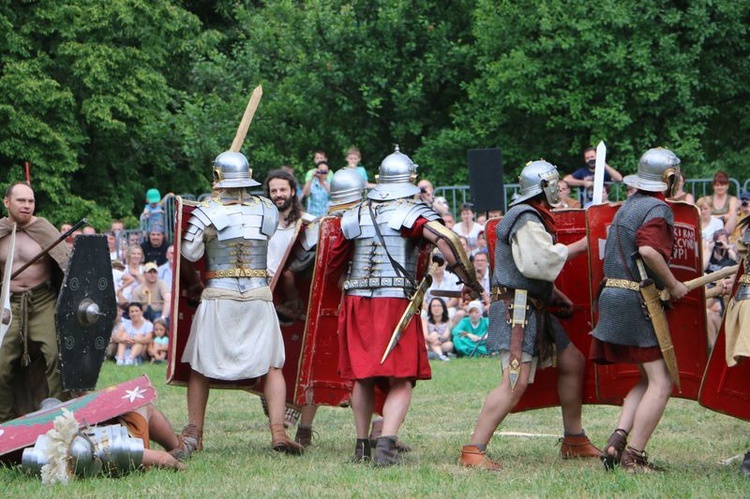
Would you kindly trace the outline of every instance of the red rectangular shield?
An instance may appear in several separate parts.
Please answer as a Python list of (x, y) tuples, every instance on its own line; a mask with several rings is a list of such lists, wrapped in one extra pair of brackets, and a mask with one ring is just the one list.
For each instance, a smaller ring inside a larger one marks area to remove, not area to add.
[[(693, 291), (680, 301), (674, 303), (674, 309), (667, 311), (667, 316), (677, 359), (682, 389), (679, 393), (675, 385), (673, 396), (689, 399), (697, 400), (701, 382), (708, 359), (706, 324), (705, 293), (702, 287)], [(676, 278), (683, 281), (703, 276), (702, 253), (699, 213), (694, 205), (681, 202), (669, 203), (673, 211), (675, 220), (675, 245), (670, 263), (670, 267)], [(601, 398), (607, 400), (621, 398), (637, 383), (641, 375), (636, 365), (619, 365), (596, 366), (597, 386)], [(592, 277), (598, 283), (603, 277), (603, 244), (616, 211), (604, 206), (589, 207), (590, 244), (592, 249), (595, 239), (600, 248), (599, 261), (592, 258)]]
[[(728, 367), (726, 361), (726, 323), (724, 319), (706, 368), (698, 399), (700, 404), (712, 410), (748, 421), (750, 421), (750, 376), (750, 360), (745, 359), (732, 367)], [(737, 291), (739, 278), (744, 274), (744, 265), (741, 263), (735, 281), (735, 287), (733, 294)], [(750, 307), (750, 301), (743, 301), (742, 306)], [(743, 328), (749, 326), (743, 324)]]
[[(571, 317), (559, 319), (571, 341), (584, 355), (588, 354), (591, 339), (589, 333), (592, 328), (592, 297), (593, 289), (591, 283), (589, 259), (583, 255), (566, 262), (556, 282), (556, 286), (574, 302), (574, 310)], [(553, 367), (537, 370), (533, 387), (525, 392), (513, 412), (556, 406), (560, 404), (557, 389), (558, 369)], [(553, 211), (557, 230), (558, 243), (569, 244), (585, 236), (587, 232), (586, 211), (578, 209)], [(608, 403), (597, 397), (593, 363), (587, 363), (584, 379), (583, 403)], [(499, 219), (489, 219), (485, 227), (485, 232), (490, 235), (487, 239), (490, 252), (494, 255), (496, 241), (495, 232)], [(494, 258), (490, 264), (494, 266)]]
[(338, 317), (343, 295), (339, 286), (340, 275), (329, 274), (330, 254), (331, 248), (344, 238), (340, 225), (340, 217), (325, 217), (320, 220), (320, 229), (307, 318), (307, 324), (301, 358), (298, 385), (294, 400), (299, 404), (309, 404), (339, 406), (348, 404), (353, 383), (340, 377), (338, 373)]
[(28, 414), (16, 419), (0, 424), (0, 456), (33, 445), (38, 437), (53, 428), (54, 419), (62, 414), (62, 409), (65, 408), (73, 412), (77, 421), (82, 424), (94, 425), (146, 405), (156, 399), (156, 393), (147, 376), (143, 375), (138, 378), (73, 399), (51, 409), (42, 410)]

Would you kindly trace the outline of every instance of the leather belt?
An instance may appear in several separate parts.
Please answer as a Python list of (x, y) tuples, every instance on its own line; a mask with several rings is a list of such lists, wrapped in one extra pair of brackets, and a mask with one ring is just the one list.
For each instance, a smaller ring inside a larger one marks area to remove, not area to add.
[(348, 279), (344, 282), (343, 287), (344, 290), (362, 289), (375, 289), (389, 287), (405, 288), (407, 287), (412, 288), (411, 284), (406, 278), (400, 277), (392, 278), (394, 277), (383, 277), (377, 278)]
[(640, 291), (641, 287), (640, 283), (626, 279), (622, 279), (606, 278), (605, 287), (626, 289), (634, 291)]
[[(515, 290), (504, 286), (496, 286), (491, 288), (490, 299), (493, 302), (502, 300), (503, 301), (512, 303), (514, 300)], [(540, 300), (527, 294), (527, 300), (538, 310), (544, 309), (544, 303)]]
[(268, 278), (268, 270), (262, 269), (232, 268), (230, 269), (224, 269), (212, 271), (206, 271), (204, 275), (206, 279), (223, 278)]

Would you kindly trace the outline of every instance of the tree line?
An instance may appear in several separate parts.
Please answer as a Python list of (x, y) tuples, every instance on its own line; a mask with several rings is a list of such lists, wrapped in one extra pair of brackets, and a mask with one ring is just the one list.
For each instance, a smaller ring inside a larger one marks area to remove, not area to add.
[(750, 177), (747, 164), (750, 101), (746, 82), (750, 81), (750, 1), (547, 0), (540, 2), (501, 0), (316, 0), (216, 1), (176, 0), (45, 1), (2, 3), (0, 12), (0, 106), (0, 177), (7, 183), (25, 178), (24, 163), (28, 161), (40, 211), (56, 224), (86, 216), (96, 226), (104, 228), (112, 217), (135, 220), (150, 186), (177, 193), (209, 191), (212, 158), (228, 148), (253, 87), (262, 83), (265, 93), (242, 150), (249, 157), (256, 180), (281, 164), (290, 164), (301, 174), (310, 167), (313, 150), (327, 150), (333, 169), (344, 165), (344, 152), (351, 144), (359, 147), (370, 176), (396, 143), (420, 165), (419, 173), (438, 185), (467, 184), (466, 149), (498, 146), (503, 151), (505, 179), (514, 177), (526, 161), (543, 157), (568, 172), (581, 165), (583, 147), (605, 140), (611, 164), (624, 173), (634, 172), (639, 154), (651, 146), (662, 145), (676, 151), (689, 178), (707, 177), (720, 168), (739, 178)]

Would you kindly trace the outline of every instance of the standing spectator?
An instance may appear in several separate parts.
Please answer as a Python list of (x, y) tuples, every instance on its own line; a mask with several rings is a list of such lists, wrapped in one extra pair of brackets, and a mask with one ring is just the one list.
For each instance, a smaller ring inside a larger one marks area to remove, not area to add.
[(174, 255), (174, 245), (168, 245), (166, 255), (167, 261), (158, 267), (158, 276), (160, 280), (167, 284), (167, 286), (171, 288), (173, 281)]
[(322, 161), (317, 164), (317, 169), (313, 178), (306, 182), (303, 188), (303, 197), (307, 197), (307, 212), (316, 217), (320, 217), (327, 214), (330, 201), (330, 182), (328, 178), (330, 171), (329, 165), (326, 161)]
[[(320, 150), (316, 150), (313, 154), (313, 162), (314, 168), (308, 170), (305, 175), (304, 179), (306, 183), (315, 177), (320, 162), (324, 162), (328, 163), (328, 159), (327, 155), (324, 151)], [(327, 178), (329, 182), (333, 179), (333, 171), (332, 173), (329, 168), (329, 174)], [(302, 199), (302, 197), (299, 198)]]
[(465, 357), (470, 357), (485, 356), (489, 354), (486, 343), (487, 335), (489, 328), (489, 319), (483, 316), (483, 307), (480, 301), (472, 301), (468, 307), (468, 317), (464, 317), (452, 330), (453, 346), (458, 356)]
[(352, 169), (357, 171), (357, 173), (361, 175), (364, 180), (367, 187), (368, 188), (374, 187), (375, 184), (370, 183), (366, 169), (360, 165), (361, 157), (360, 151), (357, 147), (353, 146), (348, 149), (345, 157), (347, 164), (344, 168)]
[[(596, 150), (592, 147), (588, 147), (584, 152), (584, 156), (585, 166), (576, 170), (571, 174), (566, 175), (563, 180), (571, 187), (578, 186), (580, 202), (584, 205), (592, 200), (592, 196), (591, 191), (594, 181), (596, 162)], [(605, 164), (604, 183), (617, 183), (622, 181), (622, 175), (613, 168), (609, 164)]]
[(581, 202), (578, 200), (570, 197), (571, 190), (569, 184), (564, 180), (560, 180), (558, 185), (561, 199), (561, 205), (554, 209), (570, 209), (581, 208)]
[(145, 320), (143, 316), (143, 308), (141, 304), (137, 302), (130, 302), (127, 307), (129, 320), (122, 322), (115, 336), (114, 340), (118, 345), (116, 357), (116, 361), (117, 365), (140, 365), (142, 362), (142, 357), (153, 338), (153, 324), (149, 321)]
[(425, 340), (428, 350), (434, 354), (439, 360), (446, 361), (450, 360), (447, 354), (453, 352), (453, 344), (451, 334), (451, 322), (449, 317), (448, 308), (442, 298), (434, 297), (429, 302), (427, 309), (427, 317), (422, 319)]
[(708, 259), (712, 248), (711, 247), (714, 233), (719, 230), (723, 230), (723, 222), (718, 218), (711, 215), (712, 209), (711, 201), (710, 197), (703, 197), (698, 200), (696, 204), (700, 211), (700, 218), (702, 239), (703, 257), (704, 261), (703, 263), (704, 269), (707, 264)]
[(170, 308), (168, 305), (171, 301), (171, 294), (170, 287), (158, 278), (158, 268), (154, 262), (147, 262), (144, 267), (144, 279), (143, 283), (135, 287), (132, 292), (131, 300), (142, 304), (144, 319), (151, 321), (160, 317), (168, 319)]
[(484, 230), (484, 227), (474, 221), (475, 215), (472, 204), (470, 203), (464, 203), (461, 207), (460, 215), (461, 217), (461, 222), (455, 225), (452, 230), (457, 233), (457, 234), (466, 238), (470, 251), (476, 247), (476, 241), (478, 234)]
[(674, 195), (668, 198), (671, 201), (679, 201), (686, 202), (691, 204), (695, 204), (695, 200), (694, 196), (690, 193), (684, 191), (684, 186), (686, 179), (684, 172), (680, 171), (677, 177), (676, 191)]
[(141, 215), (140, 220), (145, 223), (146, 232), (148, 231), (152, 224), (157, 224), (163, 227), (165, 223), (165, 213), (163, 207), (163, 202), (159, 190), (155, 188), (150, 188), (146, 193), (146, 200), (147, 202)]
[(712, 208), (712, 215), (720, 219), (723, 223), (726, 230), (731, 234), (735, 230), (739, 208), (739, 203), (737, 198), (728, 194), (729, 182), (729, 177), (724, 171), (719, 171), (714, 175), (712, 185), (713, 191), (713, 195), (701, 197), (699, 201), (706, 199), (710, 200)]
[(154, 262), (158, 267), (168, 261), (166, 255), (169, 243), (166, 240), (164, 233), (164, 226), (155, 223), (150, 226), (148, 234), (148, 239), (141, 244), (141, 248), (143, 252), (143, 262)]

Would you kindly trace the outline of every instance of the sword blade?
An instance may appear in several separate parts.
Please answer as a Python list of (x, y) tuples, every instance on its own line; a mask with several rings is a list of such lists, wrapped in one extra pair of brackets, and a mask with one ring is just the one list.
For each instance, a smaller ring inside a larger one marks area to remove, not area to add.
[(596, 161), (592, 199), (592, 204), (595, 205), (602, 204), (603, 200), (603, 192), (604, 178), (606, 166), (606, 146), (603, 141), (600, 141), (596, 149)]

